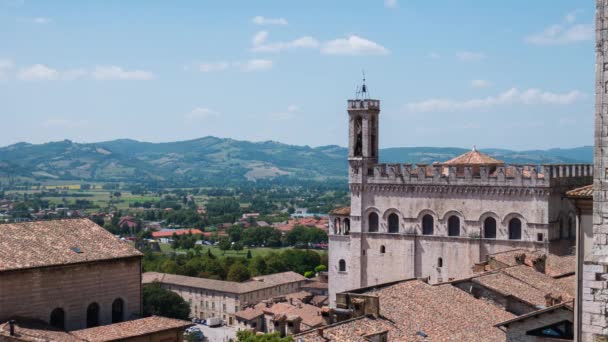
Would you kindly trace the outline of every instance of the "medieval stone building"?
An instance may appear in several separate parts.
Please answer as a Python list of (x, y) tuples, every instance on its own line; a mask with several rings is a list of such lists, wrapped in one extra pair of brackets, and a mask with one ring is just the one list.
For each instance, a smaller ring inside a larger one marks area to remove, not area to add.
[(474, 264), (485, 261), (487, 255), (516, 248), (531, 249), (557, 254), (570, 254), (574, 245), (576, 217), (574, 205), (563, 196), (569, 189), (592, 183), (592, 165), (510, 165), (475, 150), (446, 162), (429, 165), (380, 164), (378, 152), (380, 101), (367, 98), (364, 86), (360, 98), (347, 101), (349, 124), (349, 183), (351, 194), (351, 207), (335, 209), (330, 214), (329, 261), (330, 283), (329, 290), (331, 305), (335, 305), (335, 294), (339, 292), (409, 278), (428, 278), (432, 284), (470, 275)]

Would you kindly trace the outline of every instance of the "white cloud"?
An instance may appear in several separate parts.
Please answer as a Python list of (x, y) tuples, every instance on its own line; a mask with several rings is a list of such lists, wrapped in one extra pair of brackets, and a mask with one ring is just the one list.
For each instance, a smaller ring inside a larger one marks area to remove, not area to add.
[(185, 119), (188, 121), (194, 121), (205, 120), (219, 116), (219, 113), (215, 111), (208, 108), (201, 107), (197, 107), (185, 115)]
[(385, 0), (384, 3), (385, 7), (390, 8), (396, 8), (398, 5), (398, 1), (396, 0)]
[(91, 72), (91, 76), (96, 80), (150, 80), (155, 78), (154, 74), (148, 71), (138, 70), (126, 70), (118, 66), (98, 66)]
[(54, 80), (59, 79), (60, 75), (58, 71), (52, 68), (46, 66), (42, 64), (36, 64), (29, 67), (23, 69), (19, 72), (17, 77), (21, 80), (27, 81), (46, 80)]
[(471, 81), (471, 85), (472, 87), (481, 88), (489, 87), (491, 84), (489, 81), (481, 79), (476, 79)]
[(273, 120), (288, 120), (294, 117), (295, 113), (299, 112), (299, 107), (296, 105), (289, 105), (285, 111), (278, 112), (276, 113), (271, 113), (269, 117)]
[(562, 45), (592, 40), (594, 35), (594, 31), (593, 24), (576, 24), (577, 15), (583, 11), (580, 10), (575, 10), (565, 15), (563, 23), (550, 25), (540, 32), (528, 35), (524, 38), (525, 42), (535, 45)]
[(260, 59), (251, 59), (253, 60), (249, 60), (244, 63), (236, 63), (241, 66), (241, 70), (247, 72), (260, 71), (267, 70), (271, 69), (273, 65), (273, 61), (272, 60)]
[(149, 80), (155, 78), (151, 72), (139, 70), (129, 71), (117, 66), (97, 66), (91, 72), (83, 68), (60, 71), (42, 64), (36, 64), (22, 69), (17, 73), (17, 78), (24, 81), (74, 80), (89, 77), (95, 80)]
[(575, 90), (565, 93), (555, 93), (533, 88), (521, 91), (516, 88), (512, 88), (495, 96), (465, 100), (439, 99), (431, 99), (419, 102), (408, 103), (405, 107), (408, 112), (430, 112), (443, 111), (448, 112), (481, 109), (504, 105), (522, 104), (523, 105), (545, 104), (556, 105), (569, 105), (585, 97), (582, 92)]
[(478, 61), (482, 60), (486, 58), (485, 54), (481, 52), (465, 51), (461, 51), (456, 53), (456, 56), (459, 60), (467, 62)]
[(388, 54), (389, 50), (377, 43), (355, 35), (350, 35), (349, 37), (336, 39), (325, 43), (321, 50), (321, 53), (333, 55), (357, 55), (372, 54), (381, 55)]
[(434, 60), (437, 60), (441, 58), (441, 55), (440, 54), (435, 52), (431, 52), (429, 55), (430, 58)]
[(253, 46), (252, 51), (257, 52), (280, 52), (284, 50), (296, 49), (301, 48), (318, 48), (319, 44), (317, 40), (312, 37), (308, 36), (303, 37), (287, 42), (283, 42), (267, 43), (268, 32), (264, 31), (259, 31), (261, 32), (256, 33), (252, 39)]
[(205, 73), (210, 72), (215, 72), (227, 70), (230, 66), (230, 62), (221, 61), (220, 62), (202, 63), (198, 66), (198, 70)]
[(268, 18), (261, 16), (257, 16), (252, 19), (252, 23), (259, 25), (287, 25), (288, 23), (286, 19), (282, 18)]

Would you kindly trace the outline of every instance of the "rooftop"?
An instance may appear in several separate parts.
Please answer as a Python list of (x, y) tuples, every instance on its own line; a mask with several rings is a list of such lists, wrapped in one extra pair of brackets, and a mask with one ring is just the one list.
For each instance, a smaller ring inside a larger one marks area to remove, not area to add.
[(326, 326), (321, 329), (313, 329), (294, 336), (295, 340), (301, 339), (307, 342), (347, 341), (352, 342), (369, 342), (368, 336), (384, 332), (388, 332), (388, 341), (423, 341), (422, 337), (414, 335), (406, 336), (395, 324), (384, 318), (380, 317), (376, 318), (372, 316), (362, 316)]
[(108, 325), (74, 331), (71, 334), (83, 340), (92, 342), (111, 341), (118, 341), (123, 339), (152, 334), (175, 329), (185, 329), (193, 324), (191, 322), (158, 316), (152, 316), (144, 318)]
[(142, 256), (143, 255), (128, 243), (121, 241), (105, 229), (87, 219), (63, 219), (61, 220), (39, 221), (5, 224), (0, 224), (0, 272), (13, 270), (63, 265)]
[(505, 162), (496, 159), (488, 155), (478, 151), (474, 147), (474, 149), (466, 153), (456, 157), (443, 163), (443, 165), (451, 165), (455, 166), (466, 165), (501, 165)]
[(566, 191), (566, 196), (570, 198), (581, 199), (593, 199), (593, 184), (589, 185), (574, 189), (567, 192)]
[(341, 208), (336, 208), (330, 211), (329, 213), (330, 215), (349, 216), (350, 214), (351, 208), (349, 207), (339, 207)]
[(143, 274), (142, 280), (145, 285), (156, 281), (165, 284), (179, 285), (189, 287), (212, 290), (237, 294), (251, 292), (279, 285), (302, 281), (308, 279), (295, 272), (287, 272), (279, 273), (263, 276), (255, 277), (248, 281), (239, 283), (235, 282), (193, 277), (162, 273), (152, 272), (147, 272)]
[(517, 257), (523, 257), (523, 263), (529, 266), (533, 266), (533, 260), (540, 257), (545, 257), (545, 274), (555, 278), (558, 278), (575, 273), (576, 257), (573, 255), (560, 256), (553, 254), (546, 254), (536, 251), (521, 249), (515, 249), (507, 251), (488, 255), (489, 259), (497, 261), (505, 266), (515, 266), (522, 263), (517, 261)]

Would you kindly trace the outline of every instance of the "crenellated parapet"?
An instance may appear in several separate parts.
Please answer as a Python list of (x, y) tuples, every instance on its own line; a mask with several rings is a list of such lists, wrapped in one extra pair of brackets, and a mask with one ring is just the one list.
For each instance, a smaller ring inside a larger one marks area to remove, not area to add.
[[(499, 186), (535, 187), (547, 187), (564, 186), (580, 184), (591, 184), (593, 175), (593, 165), (587, 164), (533, 165), (526, 165), (506, 164), (495, 166), (457, 166), (438, 164), (376, 164), (366, 170), (356, 170), (355, 174), (359, 175), (364, 174), (366, 179), (365, 183), (369, 184), (454, 185)], [(363, 167), (351, 163), (351, 167)]]

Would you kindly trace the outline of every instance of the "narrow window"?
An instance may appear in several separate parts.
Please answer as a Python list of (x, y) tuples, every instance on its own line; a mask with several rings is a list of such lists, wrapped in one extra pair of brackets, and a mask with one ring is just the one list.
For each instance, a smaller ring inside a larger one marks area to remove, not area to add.
[(569, 217), (568, 222), (568, 237), (571, 239), (575, 239), (576, 233), (576, 231), (574, 221), (572, 217)]
[(373, 212), (369, 214), (368, 219), (368, 231), (371, 232), (378, 232), (378, 215), (375, 213)]
[(543, 233), (537, 233), (537, 240), (538, 242), (542, 242), (543, 240)]
[(349, 218), (345, 218), (343, 223), (344, 229), (344, 235), (348, 235), (350, 230), (350, 220)]
[(65, 330), (65, 313), (63, 309), (61, 308), (55, 308), (51, 313), (49, 322), (51, 326), (60, 330)]
[(112, 323), (118, 323), (123, 321), (124, 319), (124, 301), (120, 298), (116, 298), (112, 304)]
[(484, 220), (484, 238), (493, 239), (497, 238), (496, 237), (496, 221), (493, 217), (489, 217)]
[(514, 218), (509, 221), (509, 239), (512, 240), (520, 240), (521, 238), (521, 222), (518, 218)]
[(99, 304), (95, 303), (92, 303), (88, 306), (87, 311), (87, 321), (86, 319), (87, 324), (87, 328), (99, 326), (99, 313), (100, 309), (99, 308)]
[(340, 230), (340, 222), (339, 218), (336, 218), (334, 222), (334, 234), (339, 234)]
[(430, 215), (428, 214), (423, 216), (422, 223), (422, 234), (425, 235), (433, 235), (434, 233), (434, 218)]
[(355, 120), (355, 124), (354, 129), (355, 137), (354, 156), (357, 157), (361, 157), (362, 155), (362, 118), (358, 116)]
[(388, 227), (389, 233), (398, 233), (399, 229), (399, 218), (397, 214), (393, 213), (391, 213), (388, 218)]
[(386, 250), (385, 246), (383, 245), (381, 245), (380, 249), (380, 253), (383, 254), (385, 254)]
[(437, 263), (437, 267), (441, 268), (442, 266), (443, 268), (443, 260), (440, 256), (440, 258), (438, 258)]
[(448, 235), (451, 236), (460, 236), (460, 221), (459, 217), (455, 216), (451, 216), (448, 220)]
[(346, 263), (344, 259), (340, 259), (339, 264), (339, 271), (342, 272), (346, 272)]

